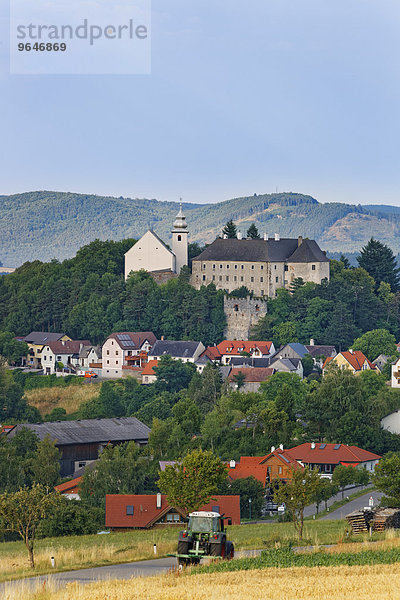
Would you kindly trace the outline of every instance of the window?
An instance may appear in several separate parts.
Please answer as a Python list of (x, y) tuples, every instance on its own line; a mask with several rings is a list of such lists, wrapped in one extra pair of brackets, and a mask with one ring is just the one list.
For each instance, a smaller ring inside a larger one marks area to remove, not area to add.
[(219, 276), (219, 281), (222, 281), (222, 276)]
[(229, 276), (226, 276), (226, 280), (228, 283), (229, 279)]
[(226, 268), (229, 269), (230, 267), (229, 263), (228, 265), (227, 263)]
[(107, 364), (109, 364), (109, 360), (107, 360)]
[(240, 281), (243, 282), (244, 281), (244, 277), (242, 276), (241, 275)]
[(52, 362), (52, 358), (53, 358), (51, 354), (49, 357), (50, 362), (51, 360)]
[(287, 273), (288, 269), (288, 265), (285, 265), (284, 268), (284, 269)]
[(126, 505), (126, 515), (133, 516), (134, 514), (134, 506), (132, 505)]
[(262, 266), (261, 264), (260, 269), (263, 270), (264, 268), (263, 264)]
[(108, 351), (107, 349), (106, 354), (109, 355), (110, 353), (109, 349)]
[(286, 285), (288, 284), (288, 280), (285, 279), (284, 282), (285, 286)]
[(223, 267), (222, 263), (221, 265), (220, 263), (219, 268), (222, 269)]
[(114, 345), (114, 343), (115, 342), (111, 341), (111, 345)]
[(214, 281), (215, 281), (216, 278), (214, 274), (212, 277), (213, 282)]
[(177, 240), (178, 238), (178, 242), (180, 242), (182, 239), (181, 235), (178, 235)]
[(253, 265), (251, 265), (251, 269), (254, 270), (255, 266)]
[(261, 290), (261, 296), (264, 296), (264, 290)]
[(244, 265), (241, 265), (241, 269), (243, 270), (244, 269)]
[(234, 269), (236, 269), (236, 271), (238, 267), (237, 263), (235, 266), (234, 264)]
[(235, 283), (237, 280), (237, 276), (233, 276), (235, 277), (233, 278)]
[(44, 360), (47, 360), (47, 356), (44, 356)]
[(116, 360), (116, 364), (118, 365), (118, 360)]
[(278, 468), (278, 472), (281, 476), (282, 472), (282, 466), (279, 466)]
[(118, 355), (118, 349), (115, 354), (116, 354), (117, 357)]
[(214, 263), (212, 266), (212, 267), (215, 271), (216, 266)]
[(251, 277), (251, 282), (254, 282), (254, 277)]
[(279, 281), (279, 279), (278, 275), (275, 279), (276, 283), (280, 282)]
[(206, 276), (204, 274), (202, 277), (203, 282), (204, 281), (206, 280)]
[(314, 263), (312, 266), (312, 270), (315, 271), (316, 270), (316, 266)]
[(275, 271), (277, 268), (277, 266), (275, 264), (274, 267)]
[(237, 304), (235, 305), (234, 306), (234, 311), (237, 312), (239, 311), (239, 305)]
[(145, 376), (144, 379), (147, 384), (148, 381), (148, 376)]
[(61, 356), (57, 356), (57, 361), (61, 361)]
[(263, 277), (260, 277), (260, 282), (263, 282)]
[(206, 264), (203, 264), (203, 268), (202, 266), (203, 270), (206, 270)]
[(214, 505), (216, 506), (212, 506), (212, 512), (215, 512), (220, 513), (220, 506), (218, 505)]

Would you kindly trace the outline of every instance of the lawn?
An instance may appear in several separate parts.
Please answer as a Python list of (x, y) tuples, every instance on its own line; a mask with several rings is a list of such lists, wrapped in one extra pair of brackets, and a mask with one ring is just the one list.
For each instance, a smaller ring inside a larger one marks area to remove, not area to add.
[[(157, 544), (157, 556), (161, 557), (176, 550), (177, 538), (177, 530), (172, 528), (166, 529), (140, 530), (126, 532), (117, 532), (105, 535), (74, 536), (37, 540), (35, 547), (36, 567), (34, 573), (29, 567), (27, 550), (22, 542), (14, 542), (0, 543), (0, 581), (51, 572), (50, 557), (55, 556), (56, 570), (67, 570), (120, 563), (154, 558), (153, 544)], [(285, 544), (289, 542), (297, 543), (292, 523), (266, 523), (249, 525), (233, 526), (228, 528), (228, 534), (235, 544), (236, 551), (243, 549), (256, 549), (274, 547), (276, 543)], [(345, 531), (346, 525), (345, 521), (311, 521), (306, 523), (304, 534), (304, 544), (332, 544), (354, 540), (362, 541), (359, 538), (346, 538)]]
[(57, 592), (41, 586), (36, 594), (27, 588), (13, 589), (5, 595), (4, 600), (89, 600), (198, 600), (225, 600), (230, 597), (239, 600), (248, 600), (262, 598), (277, 600), (383, 600), (400, 598), (400, 564), (385, 565), (317, 567), (274, 568), (244, 572), (201, 574), (191, 577), (184, 574), (173, 573), (163, 576), (139, 578), (129, 581), (110, 581), (90, 584), (85, 587), (75, 584), (71, 584)]
[(29, 404), (36, 407), (43, 417), (51, 412), (54, 408), (64, 408), (69, 415), (77, 411), (82, 403), (98, 396), (100, 391), (101, 383), (92, 382), (79, 385), (72, 385), (65, 387), (59, 387), (39, 388), (25, 391), (25, 395)]

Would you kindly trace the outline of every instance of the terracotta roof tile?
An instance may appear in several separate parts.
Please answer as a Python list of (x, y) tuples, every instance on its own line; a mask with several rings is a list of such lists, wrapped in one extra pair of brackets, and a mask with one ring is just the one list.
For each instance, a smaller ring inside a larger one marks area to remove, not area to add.
[(221, 355), (228, 355), (232, 356), (236, 355), (240, 355), (241, 352), (246, 352), (251, 353), (256, 349), (260, 350), (263, 355), (267, 355), (270, 354), (272, 343), (271, 341), (258, 341), (226, 340), (217, 345), (217, 347)]
[(244, 374), (246, 383), (257, 382), (261, 382), (266, 380), (274, 374), (274, 369), (269, 367), (232, 367), (231, 371), (228, 377), (229, 382), (230, 381), (234, 380), (234, 376), (240, 373)]
[(150, 360), (146, 365), (143, 370), (142, 375), (151, 376), (155, 376), (156, 374), (153, 369), (155, 366), (156, 368), (158, 364), (158, 360)]

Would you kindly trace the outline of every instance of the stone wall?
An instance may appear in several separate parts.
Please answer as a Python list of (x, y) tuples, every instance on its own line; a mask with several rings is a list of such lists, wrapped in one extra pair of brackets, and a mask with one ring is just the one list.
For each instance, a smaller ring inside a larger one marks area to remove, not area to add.
[(226, 316), (227, 324), (224, 333), (225, 340), (248, 340), (251, 328), (263, 317), (267, 314), (267, 304), (265, 300), (258, 298), (252, 298), (249, 296), (246, 298), (234, 298), (224, 297), (224, 311)]

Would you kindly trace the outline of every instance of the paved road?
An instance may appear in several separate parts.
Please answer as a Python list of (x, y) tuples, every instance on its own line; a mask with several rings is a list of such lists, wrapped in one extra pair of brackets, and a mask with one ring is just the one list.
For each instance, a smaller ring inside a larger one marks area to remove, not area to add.
[(383, 495), (383, 492), (372, 491), (368, 491), (366, 494), (351, 501), (345, 505), (321, 518), (321, 520), (332, 519), (343, 519), (346, 515), (355, 510), (369, 506), (369, 499), (371, 495), (374, 500), (374, 507), (378, 504)]

